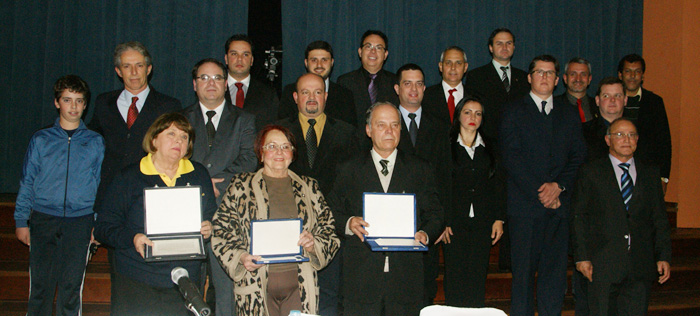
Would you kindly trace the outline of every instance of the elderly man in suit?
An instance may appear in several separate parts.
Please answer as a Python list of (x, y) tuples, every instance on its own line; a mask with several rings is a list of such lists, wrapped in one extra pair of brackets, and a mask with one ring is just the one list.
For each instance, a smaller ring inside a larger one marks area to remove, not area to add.
[(342, 289), (344, 297), (344, 315), (399, 315), (418, 316), (424, 304), (423, 254), (414, 252), (373, 252), (363, 242), (367, 232), (364, 228), (373, 225), (363, 220), (363, 192), (412, 193), (416, 195), (416, 240), (426, 244), (439, 236), (443, 221), (443, 210), (440, 205), (434, 183), (434, 176), (428, 162), (397, 149), (400, 140), (401, 114), (393, 104), (380, 102), (370, 107), (365, 131), (372, 141), (372, 149), (363, 152), (340, 165), (333, 190), (329, 196), (329, 204), (334, 213), (336, 228), (339, 235), (344, 237), (342, 247), (344, 247)]
[[(217, 204), (221, 203), (222, 197), (234, 174), (244, 172), (251, 172), (257, 169), (257, 160), (253, 147), (255, 135), (255, 116), (244, 111), (225, 100), (227, 76), (226, 66), (218, 60), (211, 58), (200, 60), (192, 70), (193, 87), (199, 101), (182, 110), (196, 132), (193, 151), (192, 160), (199, 162), (207, 168), (214, 188)], [(227, 273), (223, 270), (215, 256), (209, 254), (210, 281), (213, 285), (208, 292), (208, 302), (214, 301), (216, 315), (235, 315), (234, 307), (233, 284)]]
[(253, 54), (253, 42), (246, 34), (235, 34), (228, 39), (225, 44), (225, 61), (228, 68), (228, 76), (227, 83), (229, 93), (225, 94), (228, 102), (256, 116), (256, 130), (260, 130), (264, 126), (277, 120), (279, 101), (276, 91), (270, 86), (256, 79), (252, 78), (250, 71), (254, 61)]
[(588, 122), (598, 117), (598, 113), (594, 105), (595, 99), (587, 95), (586, 91), (592, 79), (591, 68), (589, 61), (580, 57), (574, 57), (566, 63), (562, 77), (566, 87), (566, 91), (562, 94), (556, 97), (559, 102), (571, 104), (575, 108), (580, 117), (582, 123)]
[[(326, 92), (324, 78), (314, 73), (308, 73), (299, 77), (296, 82), (293, 97), (297, 105), (297, 115), (277, 121), (279, 125), (286, 127), (291, 131), (297, 141), (297, 159), (292, 162), (289, 169), (300, 175), (306, 175), (317, 180), (324, 196), (328, 196), (333, 187), (336, 176), (337, 165), (357, 154), (359, 147), (355, 127), (341, 120), (325, 114), (326, 102), (329, 97)], [(338, 314), (340, 283), (340, 255), (336, 254), (332, 261), (322, 270), (318, 274), (318, 283), (320, 288), (319, 307), (319, 314), (332, 316)]]
[(572, 199), (576, 268), (589, 280), (588, 295), (591, 315), (646, 315), (651, 287), (654, 280), (664, 284), (670, 277), (671, 245), (669, 223), (666, 215), (662, 188), (658, 169), (635, 159), (634, 154), (640, 137), (634, 124), (627, 118), (618, 118), (611, 123), (605, 140), (609, 147), (609, 155), (586, 164), (581, 168)]
[(455, 106), (462, 99), (465, 94), (465, 89), (462, 80), (468, 68), (467, 57), (463, 49), (457, 46), (449, 46), (441, 55), (438, 67), (441, 73), (442, 79), (441, 83), (426, 88), (423, 102), (423, 106), (426, 112), (450, 126), (453, 118)]
[(585, 161), (586, 149), (582, 136), (580, 119), (573, 107), (554, 101), (552, 94), (557, 83), (559, 66), (555, 58), (549, 55), (542, 55), (534, 58), (530, 64), (528, 78), (532, 91), (526, 96), (507, 105), (504, 109), (501, 127), (501, 147), (504, 166), (507, 172), (507, 210), (511, 241), (512, 271), (513, 278), (512, 287), (511, 315), (534, 315), (535, 277), (537, 273), (537, 303), (539, 315), (560, 315), (566, 288), (567, 253), (569, 238), (569, 218), (570, 194), (579, 165)]
[[(343, 121), (357, 127), (357, 120), (352, 92), (346, 88), (334, 82), (330, 81), (330, 77), (334, 63), (333, 50), (330, 44), (324, 41), (315, 41), (306, 46), (304, 64), (308, 73), (313, 73), (322, 77), (325, 84), (325, 90), (327, 97), (324, 113), (329, 116)], [(295, 119), (299, 111), (293, 95), (297, 87), (297, 83), (293, 83), (286, 86), (283, 91), (279, 111), (279, 118), (282, 119), (291, 117)]]

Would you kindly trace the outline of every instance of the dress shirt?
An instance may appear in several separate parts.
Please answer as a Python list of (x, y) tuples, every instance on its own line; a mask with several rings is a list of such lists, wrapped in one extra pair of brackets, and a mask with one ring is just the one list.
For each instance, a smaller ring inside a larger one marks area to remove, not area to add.
[(206, 113), (209, 111), (213, 111), (217, 113), (211, 118), (212, 123), (214, 126), (215, 130), (218, 130), (218, 125), (220, 121), (222, 114), (225, 102), (225, 99), (222, 103), (215, 108), (214, 109), (210, 109), (205, 106), (200, 102), (199, 104), (201, 109), (205, 125), (206, 125), (209, 119)]
[[(411, 113), (407, 109), (402, 106), (399, 106), (399, 109), (404, 120), (406, 127), (407, 130), (411, 129), (410, 128), (410, 124), (411, 120), (408, 115)], [(418, 128), (420, 128), (420, 123), (422, 112), (422, 105), (419, 109), (414, 112), (412, 112), (416, 114), (415, 121), (417, 125)]]
[[(320, 145), (322, 134), (325, 126), (327, 115), (323, 113), (315, 118), (316, 122), (314, 126), (314, 129), (316, 133), (317, 142), (317, 146)], [(309, 119), (300, 112), (299, 111), (298, 115), (300, 123), (302, 130), (302, 135), (306, 141), (306, 136), (308, 129), (310, 125), (308, 121)]]
[[(477, 147), (480, 146), (484, 146), (485, 148), (485, 144), (479, 133), (477, 132), (476, 138), (474, 142), (471, 147), (467, 146), (462, 139), (461, 133), (459, 136), (457, 140), (458, 144), (462, 146), (465, 149), (472, 160), (474, 159), (474, 155)], [(472, 218), (474, 217), (474, 209), (473, 204), (474, 203), (470, 204), (470, 208), (469, 217)]]
[(150, 91), (150, 86), (148, 86), (142, 91), (136, 95), (131, 94), (130, 92), (124, 89), (117, 99), (117, 106), (120, 113), (126, 123), (129, 108), (132, 102), (132, 97), (138, 97), (136, 104), (136, 108), (140, 114)]
[(511, 71), (512, 67), (510, 61), (507, 65), (503, 65), (496, 61), (497, 60), (492, 59), (492, 63), (498, 73), (500, 79), (504, 78), (503, 77), (503, 71), (499, 68), (502, 67), (508, 67), (506, 71), (509, 83), (512, 83), (512, 78)]
[(240, 81), (239, 81), (235, 79), (229, 74), (227, 80), (227, 85), (228, 85), (231, 98), (232, 101), (235, 105), (236, 96), (238, 89), (235, 85), (235, 83), (239, 82), (243, 83), (243, 87), (242, 87), (244, 94), (244, 98), (247, 97), (247, 92), (250, 85), (251, 78), (250, 74), (244, 79)]
[[(591, 109), (593, 105), (589, 103), (589, 98), (587, 98), (585, 94), (581, 99), (581, 107), (583, 110), (586, 121), (591, 121), (589, 120), (593, 119), (591, 112), (590, 114), (590, 109)], [(565, 95), (570, 104), (574, 105), (576, 108), (577, 113), (578, 113), (577, 102), (578, 98), (577, 98), (572, 95), (567, 91)]]
[[(624, 172), (619, 166), (622, 162), (612, 155), (608, 154), (616, 176), (616, 180), (621, 191), (622, 188), (621, 185), (621, 178)], [(629, 169), (629, 173), (632, 180), (633, 186), (636, 182), (637, 174), (634, 158), (632, 158), (625, 163), (630, 164)]]
[(329, 91), (330, 80), (331, 79), (327, 78), (324, 80), (325, 84), (325, 90), (327, 94)]
[(534, 101), (537, 108), (538, 112), (541, 112), (541, 103), (542, 101), (546, 101), (545, 110), (547, 114), (551, 113), (551, 111), (553, 108), (553, 96), (551, 95), (546, 99), (542, 99), (540, 98), (531, 91), (530, 95)]
[(464, 94), (464, 87), (461, 81), (456, 87), (452, 87), (447, 83), (443, 80), (442, 83), (443, 90), (445, 97), (446, 102), (448, 100), (450, 95), (449, 90), (453, 89), (457, 89), (454, 91), (452, 95), (454, 96), (455, 101), (455, 105), (463, 98)]

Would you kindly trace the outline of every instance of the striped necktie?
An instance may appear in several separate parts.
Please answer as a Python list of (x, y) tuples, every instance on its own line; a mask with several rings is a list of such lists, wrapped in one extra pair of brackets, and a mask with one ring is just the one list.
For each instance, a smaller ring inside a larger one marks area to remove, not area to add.
[(623, 173), (621, 177), (621, 194), (627, 210), (629, 210), (629, 203), (631, 199), (634, 185), (629, 171), (630, 163), (622, 163), (617, 165), (622, 169)]

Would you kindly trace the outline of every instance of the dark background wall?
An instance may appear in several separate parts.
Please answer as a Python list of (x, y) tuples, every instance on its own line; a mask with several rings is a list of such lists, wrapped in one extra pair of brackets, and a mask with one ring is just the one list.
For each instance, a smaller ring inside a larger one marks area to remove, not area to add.
[[(225, 40), (232, 34), (249, 32), (261, 41), (256, 50), (265, 50), (281, 36), (284, 49), (281, 84), (292, 82), (303, 70), (303, 51), (309, 42), (320, 39), (330, 42), (335, 49), (335, 68), (332, 78), (359, 67), (357, 52), (360, 35), (368, 28), (383, 30), (389, 37), (389, 57), (385, 68), (393, 72), (403, 63), (416, 62), (425, 69), (427, 85), (439, 82), (438, 57), (445, 47), (456, 44), (466, 49), (471, 70), (491, 60), (486, 45), (489, 32), (498, 27), (509, 27), (516, 35), (515, 67), (526, 68), (530, 58), (546, 52), (564, 61), (576, 56), (588, 58), (593, 64), (594, 83), (606, 75), (613, 75), (620, 57), (631, 52), (642, 53), (642, 1), (567, 1), (563, 0), (483, 1), (360, 1), (282, 0), (259, 11), (257, 3), (247, 1), (57, 1), (5, 1), (0, 9), (0, 69), (5, 70), (0, 81), (0, 192), (16, 192), (27, 143), (34, 131), (53, 122), (56, 116), (53, 100), (52, 85), (58, 77), (70, 73), (78, 74), (89, 83), (94, 98), (97, 94), (123, 87), (113, 68), (112, 52), (117, 43), (136, 39), (146, 45), (154, 59), (152, 86), (162, 92), (179, 98), (185, 106), (194, 102), (190, 72), (195, 62), (206, 57), (223, 58)], [(281, 34), (273, 32), (281, 15)], [(266, 24), (262, 32), (255, 27), (257, 23)], [(255, 66), (259, 67), (264, 60), (256, 57)], [(558, 93), (564, 90), (560, 81)], [(92, 116), (89, 108), (86, 121)]]

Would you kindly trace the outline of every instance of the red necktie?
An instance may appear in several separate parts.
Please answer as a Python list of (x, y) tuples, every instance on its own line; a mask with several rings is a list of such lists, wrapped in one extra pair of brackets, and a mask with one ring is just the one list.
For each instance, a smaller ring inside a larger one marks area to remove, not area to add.
[(581, 99), (577, 99), (577, 101), (578, 109), (581, 121), (582, 122), (586, 122), (584, 110), (582, 108), (582, 101)]
[(244, 100), (244, 94), (243, 87), (243, 83), (239, 82), (235, 83), (235, 85), (237, 88), (236, 98), (235, 101), (235, 105), (240, 108), (243, 108)]
[(453, 93), (458, 90), (453, 88), (448, 91), (449, 92), (449, 96), (447, 102), (449, 112), (450, 116), (450, 122), (454, 121), (453, 120), (454, 113), (455, 107), (455, 98), (453, 94)]
[(131, 129), (131, 127), (135, 121), (138, 115), (138, 110), (136, 106), (136, 102), (138, 101), (138, 97), (132, 97), (132, 102), (128, 110), (126, 124), (127, 122), (127, 128)]

